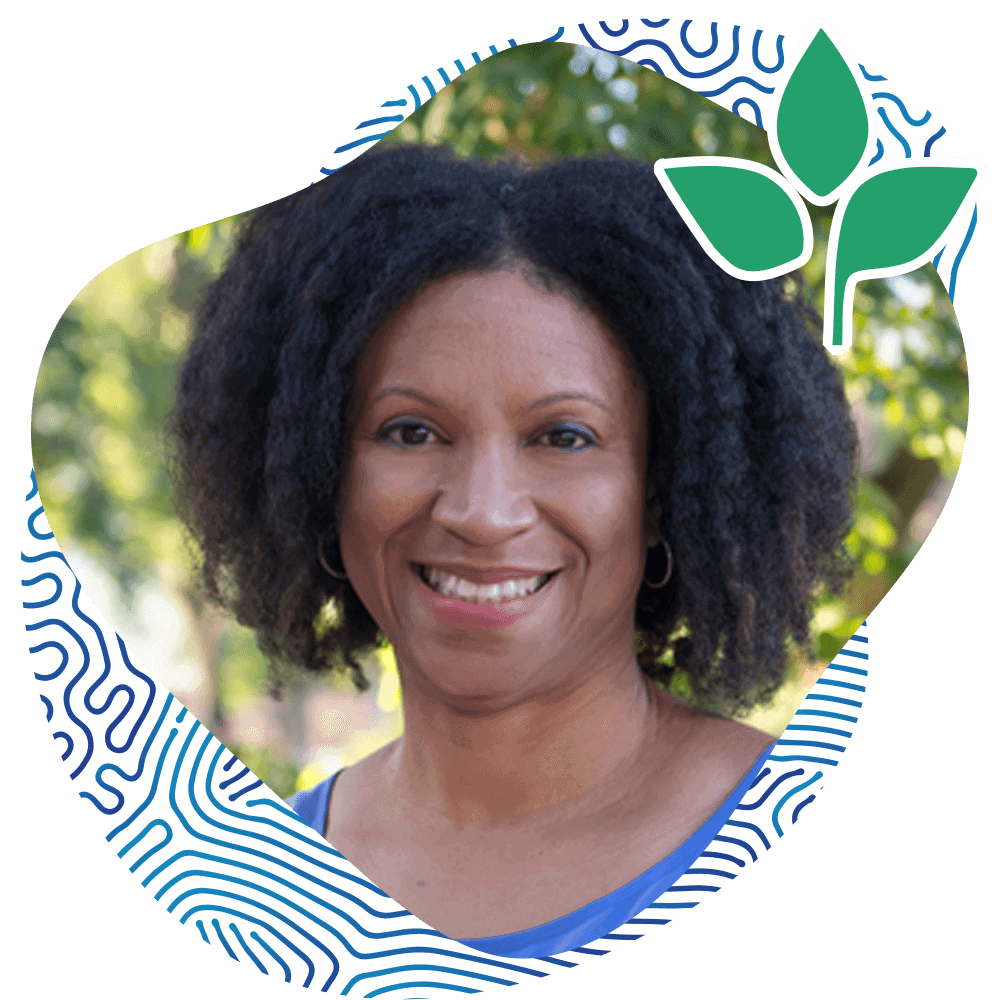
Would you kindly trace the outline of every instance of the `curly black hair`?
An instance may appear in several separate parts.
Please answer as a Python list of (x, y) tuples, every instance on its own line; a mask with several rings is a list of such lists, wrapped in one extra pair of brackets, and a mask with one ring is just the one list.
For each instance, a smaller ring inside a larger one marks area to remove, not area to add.
[(206, 295), (167, 425), (178, 511), (203, 551), (201, 575), (208, 594), (252, 629), (270, 660), (318, 671), (345, 667), (363, 688), (360, 656), (379, 641), (378, 627), (348, 582), (333, 579), (318, 562), (318, 541), (336, 520), (353, 371), (361, 347), (393, 313), (431, 282), (453, 274), (516, 266), (586, 303), (621, 340), (647, 382), (649, 401), (649, 470), (675, 570), (664, 589), (641, 588), (634, 616), (640, 668), (660, 683), (682, 668), (698, 703), (736, 714), (766, 700), (785, 679), (791, 644), (808, 647), (811, 611), (817, 592), (841, 590), (853, 568), (843, 546), (850, 524), (857, 440), (839, 373), (813, 334), (817, 319), (796, 279), (745, 282), (727, 275), (705, 255), (646, 164), (611, 155), (557, 161), (538, 169), (461, 160), (446, 151), (411, 146), (367, 153), (319, 183), (257, 211), (241, 233), (227, 267)]

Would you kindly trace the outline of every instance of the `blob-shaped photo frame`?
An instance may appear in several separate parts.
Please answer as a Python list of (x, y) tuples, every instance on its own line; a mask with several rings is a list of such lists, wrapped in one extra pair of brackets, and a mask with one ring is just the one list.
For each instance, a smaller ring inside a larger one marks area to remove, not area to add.
[[(204, 858), (206, 877), (238, 884), (254, 891), (255, 914), (229, 912), (230, 921), (224, 924), (219, 915), (227, 908), (216, 898), (205, 908), (213, 913), (201, 921), (200, 936), (225, 949), (232, 956), (280, 979), (329, 988), (335, 981), (340, 992), (352, 983), (354, 989), (377, 976), (379, 986), (419, 990), (423, 996), (435, 988), (455, 990), (455, 984), (477, 982), (477, 987), (531, 981), (553, 975), (552, 968), (529, 961), (496, 975), (498, 963), (491, 963), (492, 972), (484, 972), (486, 960), (457, 948), (441, 959), (440, 949), (431, 944), (430, 949), (443, 963), (430, 970), (440, 979), (413, 979), (414, 973), (424, 977), (428, 970), (394, 965), (391, 970), (373, 968), (360, 963), (348, 971), (348, 960), (319, 946), (329, 964), (324, 977), (317, 972), (317, 956), (296, 945), (285, 935), (284, 943), (291, 951), (282, 951), (273, 926), (263, 931), (261, 913), (282, 893), (273, 887), (282, 883), (290, 862), (283, 852), (302, 860), (302, 844), (312, 841), (326, 857), (309, 857), (309, 863), (326, 874), (296, 872), (296, 876), (335, 895), (338, 903), (352, 895), (351, 904), (359, 909), (350, 922), (365, 940), (384, 934), (378, 924), (362, 928), (362, 920), (373, 917), (389, 919), (386, 913), (376, 913), (375, 897), (366, 900), (356, 893), (374, 891), (344, 860), (296, 827), (278, 801), (259, 790), (259, 784), (164, 691), (157, 691), (156, 685), (129, 658), (123, 643), (114, 640), (112, 631), (98, 623), (100, 617), (88, 603), (73, 576), (52, 555), (43, 516), (37, 513), (38, 499), (34, 482), (25, 491), (23, 560), (28, 567), (53, 559), (53, 565), (26, 576), (28, 588), (51, 587), (52, 593), (26, 592), (29, 637), (38, 632), (41, 642), (31, 641), (36, 653), (45, 649), (62, 657), (57, 640), (41, 633), (52, 629), (53, 615), (63, 623), (56, 627), (72, 633), (75, 625), (78, 645), (81, 632), (90, 629), (79, 649), (93, 652), (94, 662), (87, 667), (98, 670), (98, 676), (81, 680), (78, 674), (63, 690), (61, 700), (43, 696), (46, 712), (60, 727), (56, 734), (65, 760), (71, 765), (76, 779), (84, 774), (93, 758), (92, 745), (124, 756), (105, 758), (102, 764), (89, 768), (96, 786), (83, 794), (102, 814), (119, 818), (106, 833), (122, 857), (131, 852), (139, 856), (124, 858), (161, 899), (192, 873), (171, 872), (165, 882), (156, 862), (167, 860), (160, 851), (175, 838), (169, 853), (193, 850), (178, 843), (185, 833), (203, 844), (210, 841), (211, 828), (224, 832), (215, 844), (223, 853)], [(819, 766), (814, 774), (803, 771), (811, 764), (831, 766), (830, 758), (806, 760), (816, 748), (806, 752), (794, 747), (787, 750), (788, 761), (772, 754), (767, 793), (753, 806), (748, 795), (740, 806), (753, 810), (765, 802), (771, 813), (767, 829), (754, 824), (761, 839), (781, 837), (809, 803), (824, 774)], [(825, 695), (821, 686), (809, 698), (829, 701), (846, 693), (858, 698), (866, 666), (863, 643), (867, 637), (861, 628), (838, 656), (821, 682), (839, 690), (837, 695)], [(684, 896), (683, 891), (707, 893), (722, 887), (743, 864), (731, 857), (714, 859), (719, 865), (711, 870), (689, 871), (702, 885), (679, 885), (681, 892), (669, 901), (682, 904), (682, 911), (698, 898)], [(584, 44), (601, 49), (623, 48), (631, 44), (616, 24), (609, 30), (602, 22), (602, 37), (579, 25)], [(294, 923), (293, 911), (315, 920), (315, 906), (337, 909), (314, 895), (306, 905), (287, 895), (280, 899), (283, 922)], [(578, 949), (583, 958), (549, 964), (564, 969), (595, 956), (589, 953), (600, 950), (612, 953), (625, 947), (622, 943), (641, 937), (639, 933), (610, 934), (610, 944), (600, 949)], [(188, 811), (206, 825), (196, 830), (181, 818), (179, 827), (145, 810), (162, 797), (166, 809), (179, 818)], [(952, 249), (948, 279), (953, 291), (962, 257), (972, 232), (967, 227), (957, 250)], [(68, 668), (68, 651), (61, 665), (54, 661), (51, 669), (35, 670), (41, 684), (57, 681)], [(76, 715), (71, 688), (77, 683), (86, 708), (93, 716), (93, 730)], [(393, 925), (392, 931), (406, 935), (441, 937), (415, 922), (410, 926)], [(910, 116), (903, 110), (904, 123), (888, 124), (892, 134), (905, 143)], [(205, 893), (203, 885), (170, 898), (170, 911), (185, 903), (189, 894)], [(426, 76), (406, 89), (417, 96), (404, 99), (418, 102), (421, 83), (432, 90), (434, 83)], [(654, 907), (635, 918), (650, 925), (663, 919)], [(234, 868), (253, 869), (251, 879), (238, 879), (232, 875)], [(352, 143), (366, 141), (364, 134), (361, 139), (339, 145), (335, 155), (346, 156)], [(753, 63), (760, 65), (760, 33), (753, 43)], [(335, 866), (346, 883), (334, 883), (328, 877)], [(263, 867), (249, 866), (244, 856), (256, 855)], [(152, 844), (142, 842), (160, 830), (163, 840)], [(358, 960), (357, 947), (342, 941), (350, 956)], [(91, 737), (73, 739), (72, 724)], [(846, 743), (825, 748), (832, 754), (843, 752)], [(292, 970), (292, 953), (300, 959), (303, 968)], [(199, 925), (194, 908), (184, 915)], [(267, 842), (267, 858), (261, 859), (260, 845)], [(127, 826), (131, 829), (126, 842), (118, 845)], [(786, 744), (805, 745), (786, 734)], [(426, 956), (411, 965), (431, 964)], [(66, 716), (55, 719), (60, 703)], [(782, 793), (769, 799), (783, 781)], [(277, 830), (280, 847), (270, 836)], [(135, 798), (134, 809), (122, 809), (126, 802), (130, 805)], [(113, 775), (134, 787), (125, 788)], [(774, 765), (795, 765), (778, 771)], [(795, 725), (816, 721), (802, 718)], [(131, 830), (142, 815), (141, 826)], [(725, 870), (726, 863), (735, 866), (732, 871)], [(231, 890), (221, 893), (232, 900)], [(841, 739), (846, 739), (849, 733), (841, 731)], [(135, 797), (141, 784), (143, 795)], [(361, 995), (372, 995), (371, 987)], [(416, 952), (428, 950), (417, 945)], [(896, 106), (905, 106), (897, 97)], [(324, 172), (335, 169), (325, 165)]]

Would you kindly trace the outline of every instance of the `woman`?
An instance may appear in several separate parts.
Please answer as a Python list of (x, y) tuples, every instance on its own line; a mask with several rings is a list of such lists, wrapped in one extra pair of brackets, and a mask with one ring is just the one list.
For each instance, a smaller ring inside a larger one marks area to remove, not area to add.
[(524, 957), (555, 954), (607, 934), (665, 891), (716, 835), (769, 753), (771, 737), (722, 715), (694, 709), (666, 692), (674, 672), (682, 669), (697, 702), (732, 714), (767, 699), (785, 677), (790, 644), (807, 644), (811, 603), (819, 587), (838, 590), (849, 573), (842, 546), (849, 521), (855, 434), (836, 369), (806, 329), (813, 318), (794, 283), (736, 281), (709, 262), (645, 165), (614, 157), (566, 161), (534, 171), (458, 160), (441, 152), (411, 147), (364, 156), (325, 181), (257, 212), (204, 306), (170, 421), (180, 508), (204, 551), (204, 576), (211, 595), (229, 605), (273, 659), (318, 671), (344, 664), (362, 686), (360, 656), (383, 636), (393, 645), (400, 673), (405, 729), (400, 739), (299, 798), (295, 808), (361, 871), (430, 925), (483, 951)]

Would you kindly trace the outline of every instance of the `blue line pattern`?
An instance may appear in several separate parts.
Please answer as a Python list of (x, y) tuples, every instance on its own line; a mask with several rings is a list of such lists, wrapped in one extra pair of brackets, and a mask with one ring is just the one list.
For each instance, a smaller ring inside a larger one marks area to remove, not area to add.
[[(537, 36), (520, 42), (556, 41), (575, 43), (618, 55), (693, 89), (760, 128), (768, 125), (768, 98), (775, 91), (775, 80), (785, 67), (784, 36), (745, 26), (722, 26), (717, 22), (643, 18), (636, 20), (613, 20), (540, 29)], [(352, 136), (336, 147), (319, 173), (328, 176), (386, 135), (389, 121), (401, 121), (437, 93), (432, 79), (441, 78), (445, 84), (482, 60), (481, 52), (495, 53), (518, 44), (512, 38), (500, 45), (492, 44), (446, 63), (457, 67), (455, 75), (440, 67), (405, 85), (405, 90), (379, 105), (354, 131), (369, 130), (363, 137)], [(878, 114), (877, 151), (868, 165), (887, 159), (909, 158), (920, 150), (928, 157), (932, 146), (946, 131), (928, 110), (914, 117), (901, 97), (888, 89), (887, 78), (859, 65), (863, 79), (869, 83)], [(952, 299), (966, 242), (955, 241), (933, 260)], [(381, 109), (389, 107), (400, 110), (390, 119)], [(974, 225), (963, 231), (970, 239)]]
[[(131, 661), (123, 642), (102, 624), (48, 530), (33, 474), (25, 500), (22, 577), (28, 646), (47, 728), (80, 796), (106, 825), (106, 841), (149, 895), (208, 945), (280, 981), (346, 996), (370, 997), (416, 990), (421, 997), (436, 998), (544, 979), (629, 947), (629, 942), (664, 927), (720, 890), (807, 817), (810, 806), (847, 749), (863, 703), (870, 657), (866, 624), (861, 626), (810, 691), (754, 783), (712, 844), (677, 883), (617, 932), (563, 955), (531, 960), (499, 960), (447, 939), (399, 906), (294, 814), (166, 691)], [(525, 42), (556, 39), (619, 54), (704, 94), (759, 127), (767, 123), (767, 101), (785, 64), (782, 36), (748, 28), (665, 18), (545, 27)], [(373, 109), (333, 152), (319, 173), (328, 176), (367, 149), (465, 70), (517, 42), (510, 38), (432, 65)], [(946, 130), (928, 111), (916, 118), (883, 77), (861, 68), (878, 109), (878, 159), (903, 159), (922, 149), (925, 157)], [(945, 248), (933, 261), (954, 298), (957, 270), (977, 224), (974, 212), (959, 246)]]
[(427, 999), (539, 980), (629, 947), (629, 942), (656, 932), (721, 888), (762, 855), (795, 824), (847, 747), (866, 686), (869, 654), (864, 625), (824, 673), (727, 824), (685, 875), (656, 901), (599, 944), (543, 959), (505, 960), (470, 949), (435, 931), (393, 901), (296, 815), (167, 692), (131, 660), (122, 639), (107, 630), (45, 528), (45, 515), (33, 489), (25, 503), (22, 563), (33, 568), (22, 581), (28, 643), (48, 727), (80, 797), (93, 807), (106, 828), (105, 839), (150, 897), (206, 943), (275, 979), (343, 996), (366, 997), (416, 988)]

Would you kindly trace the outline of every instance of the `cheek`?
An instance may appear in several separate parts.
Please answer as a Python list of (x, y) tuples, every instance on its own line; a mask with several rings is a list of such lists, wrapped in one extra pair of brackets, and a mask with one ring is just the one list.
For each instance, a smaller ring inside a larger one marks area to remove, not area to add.
[(348, 474), (342, 516), (344, 530), (350, 529), (372, 540), (385, 538), (414, 516), (425, 502), (427, 491), (421, 476), (415, 476), (412, 470), (393, 462), (368, 459), (363, 455), (353, 461)]
[(641, 482), (636, 469), (629, 467), (600, 474), (583, 474), (561, 483), (553, 498), (557, 498), (562, 513), (564, 530), (581, 541), (592, 562), (607, 564), (605, 568), (617, 576), (631, 574), (642, 557), (644, 497)]

